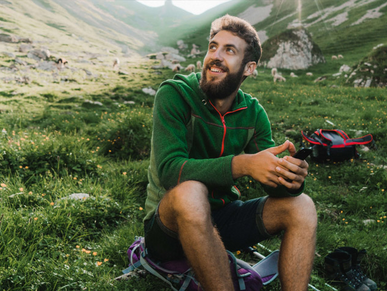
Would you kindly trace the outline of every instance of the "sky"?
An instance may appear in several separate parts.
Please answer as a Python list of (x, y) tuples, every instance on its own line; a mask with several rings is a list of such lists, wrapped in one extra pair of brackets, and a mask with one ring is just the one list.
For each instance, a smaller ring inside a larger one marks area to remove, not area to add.
[[(210, 9), (220, 4), (231, 1), (229, 0), (172, 0), (173, 5), (185, 10), (193, 14), (197, 15), (202, 13), (209, 9)], [(166, 0), (136, 0), (139, 2), (148, 6), (155, 7), (156, 7), (164, 5), (165, 1)]]

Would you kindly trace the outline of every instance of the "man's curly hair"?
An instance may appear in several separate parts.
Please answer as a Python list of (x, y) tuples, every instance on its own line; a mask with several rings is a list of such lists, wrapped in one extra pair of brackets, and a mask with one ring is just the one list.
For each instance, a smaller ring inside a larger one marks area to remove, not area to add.
[(262, 53), (262, 50), (258, 34), (252, 25), (246, 21), (240, 18), (226, 14), (226, 15), (213, 21), (211, 25), (210, 36), (210, 40), (219, 32), (223, 30), (228, 31), (241, 38), (246, 41), (248, 45), (245, 51), (245, 55), (243, 61), (243, 65), (251, 61), (258, 63)]

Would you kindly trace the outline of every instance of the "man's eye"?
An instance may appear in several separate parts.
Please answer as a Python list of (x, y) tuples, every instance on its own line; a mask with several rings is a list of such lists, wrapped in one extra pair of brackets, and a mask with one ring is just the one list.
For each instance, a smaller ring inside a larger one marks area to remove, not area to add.
[(214, 45), (212, 45), (208, 48), (211, 50), (215, 50), (216, 48), (216, 46)]
[(229, 47), (226, 51), (229, 53), (232, 53), (233, 55), (234, 51), (234, 50), (230, 48)]

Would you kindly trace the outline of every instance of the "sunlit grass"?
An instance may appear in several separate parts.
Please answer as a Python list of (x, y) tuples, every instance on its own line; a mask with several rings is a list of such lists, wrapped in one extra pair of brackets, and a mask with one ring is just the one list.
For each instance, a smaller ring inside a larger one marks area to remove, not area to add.
[[(150, 275), (145, 278), (128, 282), (113, 282), (113, 278), (119, 276), (128, 263), (126, 251), (136, 235), (142, 235), (149, 157), (153, 97), (142, 92), (140, 88), (150, 86), (156, 90), (161, 80), (174, 76), (169, 70), (162, 70), (162, 76), (142, 71), (143, 76), (112, 84), (103, 90), (96, 86), (96, 91), (90, 89), (46, 91), (40, 98), (30, 99), (20, 96), (21, 102), (35, 102), (34, 109), (28, 112), (22, 106), (0, 115), (1, 164), (0, 175), (0, 210), (3, 215), (0, 220), (0, 269), (0, 286), (5, 290), (50, 289), (78, 290), (92, 288), (126, 290), (169, 290), (166, 285)], [(289, 139), (299, 147), (301, 130), (311, 132), (319, 128), (341, 128), (354, 138), (371, 132), (379, 148), (366, 151), (358, 147), (362, 159), (342, 162), (321, 164), (308, 159), (310, 167), (306, 191), (315, 201), (319, 218), (316, 258), (311, 282), (321, 290), (327, 290), (322, 258), (338, 246), (349, 246), (368, 249), (369, 259), (363, 263), (367, 273), (382, 288), (386, 287), (385, 247), (386, 201), (385, 194), (387, 182), (386, 171), (383, 167), (387, 162), (386, 148), (383, 142), (386, 138), (385, 123), (387, 112), (385, 90), (372, 88), (364, 89), (343, 86), (342, 81), (329, 79), (321, 83), (313, 83), (314, 77), (301, 76), (297, 79), (290, 79), (285, 83), (273, 83), (269, 70), (259, 69), (258, 79), (247, 78), (242, 87), (244, 91), (256, 97), (269, 114), (276, 144)], [(238, 186), (245, 199), (264, 195), (260, 186), (249, 177), (238, 180)], [(264, 243), (270, 250), (278, 249), (280, 242), (278, 238)], [(71, 200), (69, 196), (75, 193), (90, 194), (89, 199)], [(101, 102), (104, 106), (84, 106), (85, 99)], [(270, 290), (279, 290), (278, 282), (270, 285)], [(374, 222), (366, 226), (362, 221), (370, 219)], [(264, 249), (258, 250), (264, 254), (268, 254)], [(241, 257), (251, 260), (242, 253)]]

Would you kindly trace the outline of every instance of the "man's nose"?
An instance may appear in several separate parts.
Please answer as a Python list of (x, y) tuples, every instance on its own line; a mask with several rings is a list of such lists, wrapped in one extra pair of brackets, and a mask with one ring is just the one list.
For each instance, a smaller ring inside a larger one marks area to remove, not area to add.
[(212, 56), (212, 57), (214, 60), (218, 60), (222, 61), (223, 59), (223, 54), (221, 49), (216, 49), (218, 50), (215, 50)]

